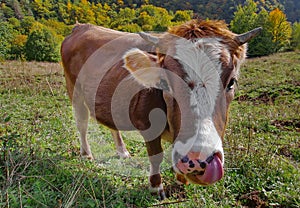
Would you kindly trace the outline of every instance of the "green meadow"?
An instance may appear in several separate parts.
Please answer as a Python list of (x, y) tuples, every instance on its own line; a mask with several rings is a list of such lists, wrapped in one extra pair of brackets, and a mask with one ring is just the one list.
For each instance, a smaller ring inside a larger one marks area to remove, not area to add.
[[(124, 160), (117, 157), (109, 131), (104, 127), (98, 125), (91, 119), (88, 135), (96, 161), (88, 161), (80, 158), (80, 146), (71, 105), (66, 92), (62, 66), (57, 63), (7, 61), (0, 64), (0, 207), (151, 207), (296, 207), (300, 207), (300, 75), (300, 52), (287, 52), (259, 58), (248, 59), (241, 69), (235, 100), (232, 102), (229, 122), (224, 143), (225, 157), (225, 177), (213, 186), (205, 187), (196, 185), (180, 186), (176, 184), (167, 153), (162, 168), (162, 176), (168, 200), (160, 201), (148, 191), (148, 163), (145, 146), (141, 137), (136, 132), (126, 132), (122, 133), (132, 158)], [(165, 148), (170, 152), (170, 145), (164, 144)]]

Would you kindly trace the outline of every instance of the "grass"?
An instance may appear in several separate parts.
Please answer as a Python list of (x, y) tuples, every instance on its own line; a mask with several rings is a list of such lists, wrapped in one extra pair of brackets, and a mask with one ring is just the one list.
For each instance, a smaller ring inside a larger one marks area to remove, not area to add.
[(164, 207), (300, 207), (300, 201), (300, 139), (300, 54), (293, 52), (276, 54), (271, 56), (247, 60), (241, 70), (238, 91), (231, 107), (231, 114), (224, 144), (226, 161), (225, 177), (214, 186), (202, 187), (196, 185), (182, 186), (176, 185), (167, 156), (162, 169), (163, 178), (168, 200), (161, 202), (148, 192), (148, 162), (142, 138), (135, 133), (123, 133), (129, 150), (133, 157), (127, 160), (119, 160), (116, 156), (112, 140), (107, 129), (92, 123), (89, 129), (89, 137), (96, 160), (95, 162), (83, 160), (79, 157), (79, 143), (71, 106), (66, 93), (62, 69), (60, 64), (15, 62), (4, 62), (0, 64), (0, 182), (1, 189), (0, 207)]

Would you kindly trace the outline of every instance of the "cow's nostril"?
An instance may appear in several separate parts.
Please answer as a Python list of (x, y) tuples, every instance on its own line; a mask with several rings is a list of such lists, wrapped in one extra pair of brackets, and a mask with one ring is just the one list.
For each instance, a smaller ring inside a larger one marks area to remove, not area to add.
[(187, 163), (189, 160), (189, 158), (190, 157), (186, 156), (182, 158), (181, 161), (183, 163)]
[(199, 160), (197, 160), (201, 168), (204, 169), (206, 168), (206, 162)]
[(190, 168), (194, 168), (195, 167), (195, 163), (194, 165), (193, 161), (190, 160), (189, 162), (189, 166)]

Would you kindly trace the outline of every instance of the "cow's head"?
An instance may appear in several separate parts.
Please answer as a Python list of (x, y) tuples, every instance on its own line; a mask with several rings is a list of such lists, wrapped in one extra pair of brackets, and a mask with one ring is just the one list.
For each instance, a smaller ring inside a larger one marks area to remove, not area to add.
[(153, 87), (164, 90), (164, 98), (167, 108), (168, 128), (174, 138), (172, 154), (173, 166), (176, 172), (185, 176), (190, 182), (205, 185), (212, 184), (221, 179), (223, 175), (224, 154), (222, 145), (227, 119), (229, 105), (233, 98), (240, 65), (244, 61), (246, 54), (246, 47), (245, 43), (258, 34), (260, 28), (241, 35), (237, 35), (229, 31), (223, 23), (214, 21), (198, 21), (194, 20), (182, 25), (171, 29), (168, 34), (159, 37), (144, 33), (140, 33), (141, 37), (156, 46), (157, 53), (150, 53), (136, 49), (129, 50), (124, 56), (125, 67), (139, 83), (149, 88)]

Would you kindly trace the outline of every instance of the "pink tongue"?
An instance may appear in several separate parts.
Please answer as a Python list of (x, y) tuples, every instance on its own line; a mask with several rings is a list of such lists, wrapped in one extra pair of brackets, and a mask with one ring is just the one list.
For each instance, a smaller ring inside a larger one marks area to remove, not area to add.
[(224, 172), (221, 160), (220, 159), (218, 156), (214, 156), (214, 158), (207, 166), (205, 172), (203, 176), (198, 176), (198, 179), (203, 183), (207, 185), (213, 184), (214, 183), (218, 181), (223, 177), (224, 173)]

